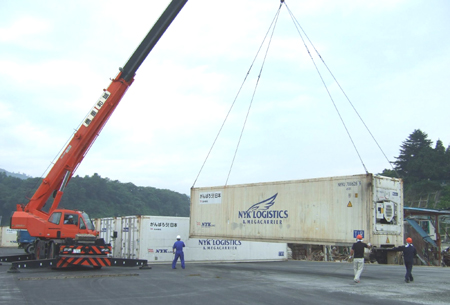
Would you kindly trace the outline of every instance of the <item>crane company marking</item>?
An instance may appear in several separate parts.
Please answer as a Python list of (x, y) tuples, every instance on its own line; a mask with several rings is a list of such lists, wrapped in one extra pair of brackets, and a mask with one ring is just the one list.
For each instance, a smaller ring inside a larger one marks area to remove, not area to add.
[(84, 127), (88, 127), (98, 112), (105, 103), (111, 94), (111, 93), (105, 90), (95, 104), (89, 113), (86, 117), (83, 123)]

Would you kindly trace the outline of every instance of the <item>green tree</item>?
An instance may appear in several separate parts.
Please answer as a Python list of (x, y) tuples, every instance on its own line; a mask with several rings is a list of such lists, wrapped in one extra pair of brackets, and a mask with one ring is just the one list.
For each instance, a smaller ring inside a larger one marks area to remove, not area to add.
[(445, 167), (444, 174), (444, 178), (449, 184), (450, 180), (450, 145), (449, 145), (446, 150), (445, 155), (445, 162), (444, 169)]
[(419, 129), (413, 131), (401, 146), (399, 157), (396, 157), (395, 168), (400, 174), (406, 182), (413, 183), (418, 181), (432, 178), (433, 174), (433, 170), (429, 168), (433, 163), (433, 150), (431, 147), (432, 141), (428, 139), (428, 135)]
[(448, 167), (446, 155), (446, 151), (442, 141), (438, 140), (435, 147), (433, 155), (433, 166), (432, 170), (435, 172), (435, 178), (436, 180), (445, 181), (448, 174)]
[(389, 169), (384, 169), (381, 174), (383, 176), (395, 178), (399, 178), (398, 174), (395, 170)]
[(450, 145), (446, 150), (441, 140), (436, 141), (436, 145), (432, 149), (432, 143), (427, 134), (419, 129), (415, 129), (402, 144), (400, 148), (400, 153), (395, 163), (395, 170), (385, 169), (381, 174), (389, 177), (397, 177), (397, 172), (404, 181), (404, 197), (406, 206), (420, 202), (427, 202), (429, 207), (450, 208)]

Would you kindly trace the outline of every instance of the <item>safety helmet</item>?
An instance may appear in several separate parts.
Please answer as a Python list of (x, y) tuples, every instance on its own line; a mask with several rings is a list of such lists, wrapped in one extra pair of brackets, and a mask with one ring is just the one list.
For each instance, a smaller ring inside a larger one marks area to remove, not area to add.
[(412, 244), (412, 240), (409, 236), (406, 240), (407, 243)]
[(359, 240), (362, 240), (363, 239), (362, 235), (359, 234), (359, 236), (358, 234), (356, 238)]
[(180, 235), (177, 235), (177, 239), (181, 239)]
[(73, 215), (69, 215), (68, 217), (69, 219), (73, 219)]

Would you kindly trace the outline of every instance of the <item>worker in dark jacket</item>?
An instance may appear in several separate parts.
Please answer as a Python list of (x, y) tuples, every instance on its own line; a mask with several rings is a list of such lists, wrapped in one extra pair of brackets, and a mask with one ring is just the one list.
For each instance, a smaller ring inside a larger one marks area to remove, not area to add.
[(365, 248), (371, 248), (371, 244), (369, 243), (367, 244), (363, 242), (363, 238), (362, 235), (357, 235), (356, 239), (356, 243), (353, 244), (350, 254), (350, 259), (353, 255), (354, 277), (354, 281), (355, 283), (359, 283), (361, 274), (364, 268), (364, 252)]
[(181, 239), (180, 235), (177, 236), (177, 240), (174, 244), (173, 247), (174, 259), (172, 265), (172, 269), (176, 269), (176, 263), (178, 259), (179, 257), (180, 259), (182, 268), (185, 269), (185, 265), (183, 247), (184, 249), (185, 245), (183, 241), (181, 241)]
[(412, 271), (414, 260), (414, 259), (417, 255), (417, 251), (415, 247), (413, 246), (412, 242), (412, 238), (408, 237), (406, 240), (406, 245), (394, 248), (393, 250), (396, 251), (401, 251), (403, 252), (403, 256), (404, 262), (406, 269), (405, 282), (408, 283), (413, 281)]

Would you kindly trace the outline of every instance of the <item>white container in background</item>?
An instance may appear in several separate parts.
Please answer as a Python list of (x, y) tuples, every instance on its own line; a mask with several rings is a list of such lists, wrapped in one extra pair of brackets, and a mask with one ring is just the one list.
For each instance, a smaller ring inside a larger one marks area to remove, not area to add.
[[(287, 243), (256, 242), (215, 238), (211, 239), (205, 238), (189, 238), (189, 217), (139, 216), (123, 216), (125, 217), (103, 218), (95, 221), (98, 230), (105, 241), (112, 244), (114, 257), (123, 258), (144, 259), (152, 263), (160, 262), (164, 263), (171, 262), (174, 257), (172, 248), (177, 236), (180, 235), (186, 246), (184, 250), (186, 261), (211, 262), (263, 261), (270, 261), (287, 260)], [(112, 238), (115, 230), (118, 238)]]
[(2, 227), (1, 226), (0, 247), (18, 247), (17, 238), (17, 230), (13, 229), (11, 229), (8, 227)]

